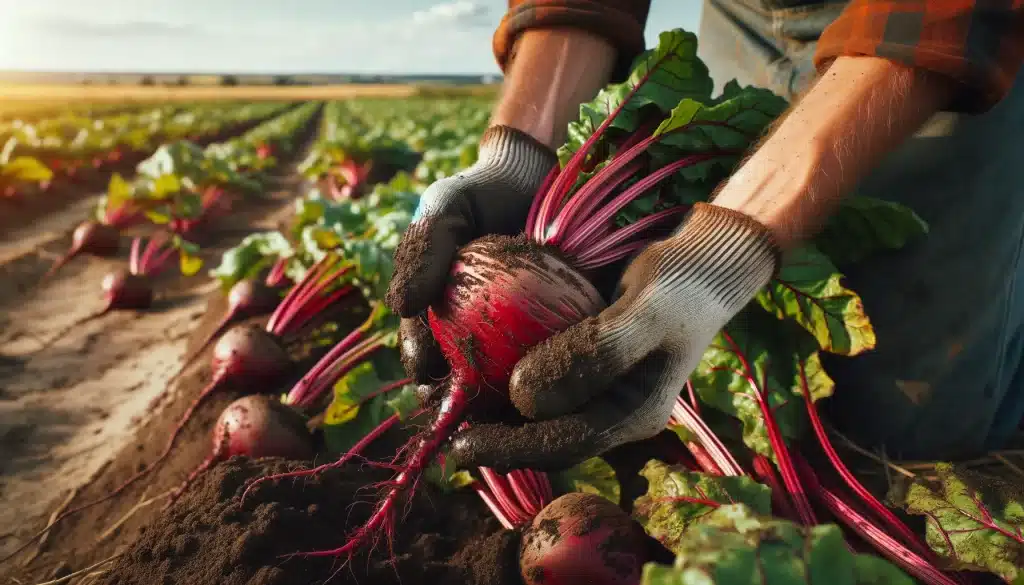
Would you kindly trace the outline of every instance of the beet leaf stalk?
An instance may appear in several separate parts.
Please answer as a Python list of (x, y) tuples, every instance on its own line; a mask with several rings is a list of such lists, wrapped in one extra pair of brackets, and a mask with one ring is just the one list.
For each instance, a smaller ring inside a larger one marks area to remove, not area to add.
[[(425, 471), (463, 422), (473, 401), (508, 400), (507, 391), (512, 369), (531, 347), (604, 309), (605, 301), (580, 272), (616, 262), (653, 241), (653, 230), (677, 223), (687, 207), (676, 205), (663, 210), (636, 226), (619, 227), (614, 220), (618, 212), (636, 199), (651, 192), (679, 171), (714, 158), (735, 156), (734, 151), (706, 152), (676, 160), (661, 168), (650, 169), (654, 161), (645, 152), (657, 140), (642, 140), (611, 158), (635, 173), (600, 170), (572, 195), (590, 153), (624, 107), (673, 53), (654, 59), (620, 103), (557, 174), (552, 174), (544, 190), (538, 193), (525, 235), (515, 238), (495, 236), (483, 237), (463, 247), (457, 255), (443, 299), (428, 310), (428, 322), (453, 372), (443, 385), (441, 401), (428, 426), (401, 451), (405, 454), (398, 474), (384, 485), (384, 494), (366, 524), (350, 536), (349, 540), (337, 549), (299, 554), (313, 556), (350, 556), (383, 534), (390, 541), (402, 502), (414, 493)], [(559, 223), (560, 231), (553, 230), (554, 219), (569, 206)], [(601, 247), (597, 253), (584, 253), (586, 245)], [(550, 242), (549, 233), (558, 233), (559, 238)]]
[(833, 446), (818, 413), (812, 397), (807, 379), (805, 365), (801, 362), (798, 366), (800, 384), (809, 418), (819, 444), (836, 471), (851, 490), (856, 494), (878, 519), (882, 521), (893, 533), (914, 549), (916, 553), (933, 562), (937, 560), (930, 548), (922, 542), (915, 533), (886, 506), (875, 497), (853, 474), (845, 464)]
[(960, 585), (957, 580), (941, 571), (928, 560), (908, 548), (905, 544), (894, 538), (875, 525), (842, 497), (822, 484), (809, 464), (797, 455), (794, 465), (817, 499), (848, 527), (857, 533), (883, 555), (920, 581), (928, 585)]
[(285, 404), (298, 408), (307, 408), (315, 404), (346, 374), (369, 358), (375, 353), (389, 345), (388, 341), (392, 332), (382, 328), (374, 328), (386, 312), (381, 305), (377, 304), (365, 321), (358, 327), (353, 330), (339, 342), (304, 375), (288, 393), (284, 400)]

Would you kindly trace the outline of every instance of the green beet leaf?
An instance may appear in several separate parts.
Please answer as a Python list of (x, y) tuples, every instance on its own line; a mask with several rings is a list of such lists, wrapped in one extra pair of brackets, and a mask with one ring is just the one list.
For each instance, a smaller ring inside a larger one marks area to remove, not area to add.
[(1024, 492), (1019, 483), (988, 476), (982, 476), (946, 463), (940, 463), (935, 466), (937, 480), (915, 479), (903, 493), (894, 494), (891, 498), (900, 502), (909, 513), (926, 516), (926, 539), (931, 548), (957, 568), (993, 572), (1009, 582), (1024, 576)]
[(697, 39), (695, 34), (679, 29), (674, 29), (661, 33), (656, 47), (640, 55), (634, 62), (631, 74), (625, 82), (611, 85), (601, 91), (595, 99), (580, 106), (580, 119), (569, 124), (567, 142), (557, 150), (562, 167), (594, 132), (623, 101), (634, 87), (644, 79), (643, 84), (629, 100), (610, 125), (608, 136), (623, 135), (637, 129), (642, 121), (642, 110), (655, 109), (663, 114), (672, 110), (681, 100), (688, 98), (703, 102), (710, 101), (713, 84), (706, 66), (697, 56)]
[(720, 507), (686, 530), (677, 545), (675, 564), (671, 567), (648, 563), (644, 568), (641, 585), (913, 585), (914, 581), (899, 569), (878, 557), (850, 552), (839, 527), (831, 524), (806, 528), (787, 521), (760, 517), (744, 504), (733, 504)]
[(815, 245), (837, 265), (842, 266), (853, 264), (881, 251), (899, 249), (928, 233), (928, 226), (914, 211), (903, 205), (871, 197), (853, 196), (842, 199), (834, 214), (822, 230), (814, 239)]
[(444, 464), (440, 462), (436, 461), (429, 465), (424, 472), (424, 479), (440, 489), (444, 493), (450, 493), (470, 485), (475, 481), (470, 472), (465, 470), (458, 470), (452, 469), (450, 463), (446, 460)]
[(415, 395), (415, 386), (410, 384), (388, 393), (366, 399), (388, 383), (379, 378), (373, 364), (368, 361), (353, 368), (335, 384), (333, 399), (327, 410), (324, 420), (324, 436), (326, 445), (332, 452), (343, 453), (349, 449), (387, 418), (395, 414), (405, 419), (419, 408)]
[(771, 408), (784, 439), (800, 438), (807, 427), (806, 412), (803, 404), (800, 366), (804, 366), (813, 400), (817, 400), (831, 395), (835, 385), (824, 371), (814, 347), (804, 332), (790, 323), (778, 321), (761, 311), (748, 308), (735, 317), (715, 338), (689, 379), (702, 403), (741, 420), (744, 443), (753, 450), (774, 460), (775, 456), (757, 397), (762, 397)]
[[(679, 175), (690, 181), (703, 181), (712, 178), (722, 178), (731, 171), (746, 151), (759, 139), (766, 129), (789, 106), (785, 100), (768, 90), (751, 87), (742, 87), (731, 81), (722, 97), (711, 106), (691, 99), (683, 99), (653, 133), (660, 139), (650, 147), (651, 156), (661, 166), (689, 155), (720, 152), (730, 154), (683, 168)], [(721, 171), (712, 177), (714, 169)]]
[(792, 319), (814, 336), (823, 350), (840, 355), (854, 356), (874, 348), (876, 343), (875, 332), (865, 312), (861, 298), (841, 283), (842, 276), (830, 259), (811, 245), (805, 245), (790, 252), (784, 256), (779, 273), (756, 297), (757, 302), (765, 309), (780, 319)]
[(595, 457), (584, 461), (574, 467), (548, 475), (556, 492), (583, 492), (602, 496), (619, 506), (621, 496), (620, 485), (614, 469), (603, 458)]
[(680, 465), (671, 465), (651, 459), (640, 473), (648, 481), (648, 492), (635, 501), (632, 514), (649, 535), (658, 540), (670, 550), (678, 552), (689, 528), (723, 505), (746, 504), (756, 514), (771, 515), (771, 489), (746, 476), (735, 477), (715, 476), (692, 472)]
[(0, 181), (7, 183), (40, 183), (52, 179), (54, 172), (36, 158), (27, 156), (18, 156), (0, 165)]
[(168, 176), (174, 176), (180, 178), (197, 178), (204, 174), (203, 166), (206, 159), (206, 153), (202, 148), (188, 141), (177, 141), (167, 144), (161, 145), (153, 155), (138, 164), (136, 168), (136, 172), (153, 180)]
[(269, 267), (280, 257), (289, 257), (293, 255), (294, 251), (290, 242), (280, 232), (273, 231), (250, 234), (237, 246), (225, 252), (222, 257), (220, 264), (209, 274), (219, 280), (223, 289), (228, 290), (238, 281), (255, 277), (264, 269)]

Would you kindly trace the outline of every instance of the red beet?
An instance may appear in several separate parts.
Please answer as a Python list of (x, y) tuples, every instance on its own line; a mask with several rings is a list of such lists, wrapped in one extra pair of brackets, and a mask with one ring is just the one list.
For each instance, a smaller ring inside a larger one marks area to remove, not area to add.
[(575, 492), (561, 496), (543, 509), (523, 532), (520, 549), (520, 569), (525, 585), (565, 585), (583, 583), (590, 585), (637, 585), (640, 581), (642, 567), (648, 558), (646, 536), (638, 524), (620, 508), (601, 496)]
[(222, 458), (227, 458), (237, 455), (243, 455), (255, 458), (266, 457), (282, 457), (290, 459), (310, 459), (313, 454), (310, 435), (303, 418), (295, 411), (264, 395), (253, 395), (238, 399), (226, 408), (221, 415), (214, 430), (213, 440), (214, 446), (224, 444)]
[(198, 355), (208, 347), (229, 325), (237, 320), (264, 314), (272, 312), (280, 302), (281, 298), (277, 291), (260, 280), (256, 279), (245, 279), (237, 282), (230, 290), (227, 299), (227, 308), (221, 320), (199, 348), (194, 352), (193, 357)]
[(266, 396), (254, 395), (237, 399), (223, 411), (214, 427), (211, 453), (189, 476), (181, 486), (175, 490), (168, 505), (177, 499), (198, 476), (214, 464), (234, 456), (263, 457), (280, 457), (296, 460), (311, 459), (314, 451), (310, 434), (305, 424), (305, 419), (295, 411)]
[(383, 532), (390, 536), (402, 498), (415, 490), (423, 473), (464, 419), (470, 403), (485, 404), (492, 400), (507, 400), (508, 383), (515, 364), (536, 344), (600, 311), (605, 305), (597, 290), (554, 252), (523, 238), (493, 236), (476, 240), (460, 250), (453, 265), (451, 279), (441, 302), (427, 312), (430, 326), (452, 368), (452, 376), (437, 413), (427, 429), (411, 443), (400, 473), (387, 484), (388, 490), (369, 520), (345, 545), (337, 549), (303, 554), (307, 556), (332, 556), (350, 554), (373, 539), (376, 533)]
[(121, 309), (127, 310), (138, 309), (146, 309), (151, 306), (154, 296), (153, 287), (148, 277), (144, 275), (133, 274), (127, 270), (122, 269), (108, 274), (104, 277), (101, 286), (107, 303), (106, 310)]
[(56, 260), (47, 273), (48, 277), (73, 258), (82, 253), (98, 256), (111, 256), (117, 253), (120, 246), (120, 233), (116, 227), (92, 220), (87, 220), (78, 225), (72, 235), (72, 243), (67, 253)]

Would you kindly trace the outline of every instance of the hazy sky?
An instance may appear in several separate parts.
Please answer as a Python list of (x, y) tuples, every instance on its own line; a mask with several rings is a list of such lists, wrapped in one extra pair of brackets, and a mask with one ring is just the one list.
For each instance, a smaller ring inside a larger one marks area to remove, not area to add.
[[(502, 0), (11, 0), (0, 0), (0, 69), (89, 71), (290, 72), (476, 73), (497, 72), (491, 51), (490, 37), (507, 4)], [(654, 0), (646, 34), (650, 44), (661, 30), (678, 27), (697, 32), (701, 0)]]

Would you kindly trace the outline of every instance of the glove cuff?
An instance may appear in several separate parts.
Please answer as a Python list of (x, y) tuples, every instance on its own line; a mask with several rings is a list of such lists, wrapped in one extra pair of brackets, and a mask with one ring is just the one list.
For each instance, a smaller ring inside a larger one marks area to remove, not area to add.
[(531, 136), (517, 129), (508, 126), (496, 125), (487, 129), (483, 135), (479, 147), (478, 159), (475, 164), (462, 173), (465, 178), (477, 183), (500, 187), (510, 190), (515, 194), (532, 199), (550, 170), (557, 162), (557, 156), (552, 150)]
[[(703, 282), (709, 291), (723, 307), (735, 314), (775, 275), (780, 263), (781, 252), (770, 230), (758, 221), (741, 212), (707, 203), (696, 203), (689, 215), (672, 238), (672, 249), (666, 253), (665, 259), (680, 267), (686, 274), (672, 276), (685, 282)], [(668, 272), (674, 269), (670, 266), (664, 266)]]

